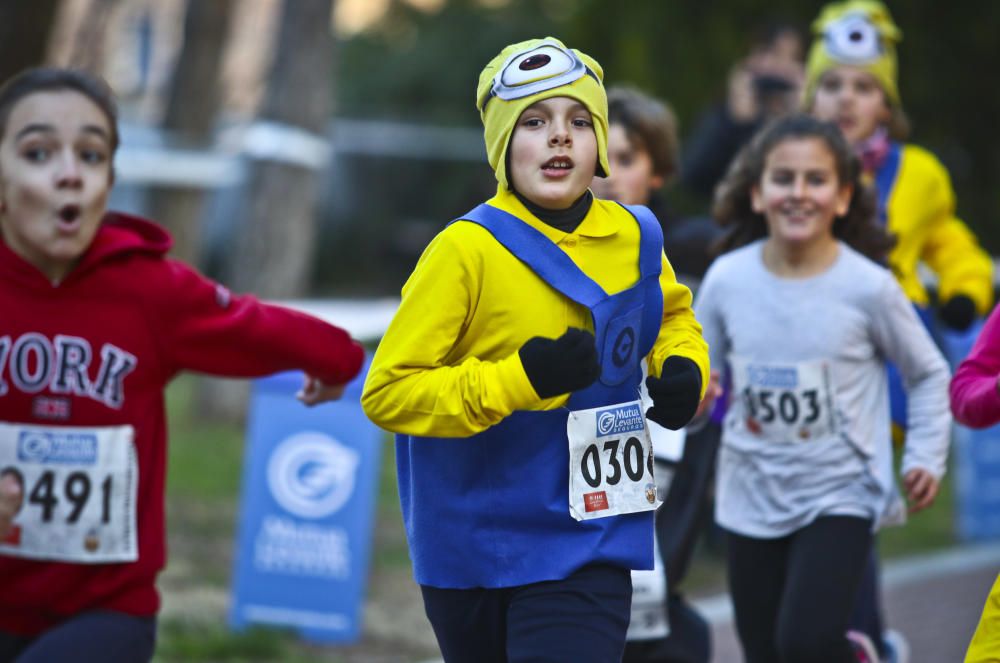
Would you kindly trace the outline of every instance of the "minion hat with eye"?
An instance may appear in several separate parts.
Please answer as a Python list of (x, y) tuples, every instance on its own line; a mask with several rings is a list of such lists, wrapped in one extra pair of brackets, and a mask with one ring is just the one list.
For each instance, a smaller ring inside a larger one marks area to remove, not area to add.
[(603, 70), (597, 61), (582, 52), (568, 48), (559, 40), (548, 37), (516, 43), (506, 47), (486, 65), (479, 77), (476, 101), (483, 123), (488, 162), (495, 172), (497, 181), (506, 189), (512, 188), (506, 170), (506, 153), (516, 124), (523, 111), (538, 101), (555, 97), (570, 97), (582, 103), (591, 112), (598, 150), (597, 176), (606, 176), (610, 171), (607, 154), (608, 116), (607, 98), (603, 84)]
[(807, 105), (814, 98), (820, 77), (830, 69), (844, 64), (862, 69), (875, 77), (893, 105), (901, 105), (897, 83), (897, 61), (895, 44), (902, 39), (902, 32), (895, 24), (887, 8), (877, 0), (848, 0), (827, 5), (811, 27), (816, 35), (807, 62), (804, 95)]

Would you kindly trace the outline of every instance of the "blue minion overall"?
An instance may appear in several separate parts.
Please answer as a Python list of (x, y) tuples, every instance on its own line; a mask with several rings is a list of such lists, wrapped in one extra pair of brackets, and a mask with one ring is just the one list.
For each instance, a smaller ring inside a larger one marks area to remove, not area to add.
[(611, 296), (579, 269), (562, 250), (534, 228), (506, 212), (483, 203), (456, 221), (477, 223), (551, 287), (591, 311), (602, 376), (593, 385), (572, 394), (564, 408), (548, 411), (518, 411), (484, 432), (462, 439), (397, 435), (397, 458), (400, 496), (416, 582), (438, 588), (502, 588), (564, 578), (590, 563), (605, 563), (626, 568), (653, 568), (653, 510), (578, 521), (569, 512), (569, 459), (567, 422), (570, 412), (638, 400), (643, 361), (657, 338), (663, 316), (663, 300), (660, 286), (662, 230), (650, 211), (641, 206), (626, 206), (640, 227), (639, 279), (632, 287)]

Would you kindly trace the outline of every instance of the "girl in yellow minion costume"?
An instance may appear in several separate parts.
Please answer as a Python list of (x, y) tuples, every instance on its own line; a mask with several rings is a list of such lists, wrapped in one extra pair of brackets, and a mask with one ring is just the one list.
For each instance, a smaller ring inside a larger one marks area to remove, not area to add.
[[(430, 243), (403, 288), (400, 307), (375, 354), (361, 403), (376, 424), (397, 433), (398, 483), (415, 578), (422, 588), (425, 608), (446, 661), (618, 661), (623, 653), (631, 600), (630, 568), (653, 568), (653, 513), (658, 503), (645, 417), (671, 428), (681, 428), (694, 414), (708, 376), (707, 348), (693, 314), (689, 289), (677, 283), (663, 251), (660, 227), (648, 210), (597, 199), (587, 189), (595, 173), (607, 174), (607, 103), (598, 62), (548, 37), (509, 45), (481, 71), (476, 101), (484, 125), (488, 158), (498, 181), (497, 195), (444, 228)], [(644, 364), (651, 407), (639, 400)]]
[(827, 5), (812, 26), (816, 36), (808, 57), (804, 96), (806, 108), (818, 118), (837, 123), (860, 157), (866, 174), (877, 186), (881, 217), (897, 242), (887, 261), (907, 294), (924, 316), (931, 301), (916, 268), (923, 261), (938, 277), (939, 318), (949, 329), (966, 330), (976, 317), (989, 313), (993, 298), (992, 263), (964, 223), (955, 216), (955, 197), (947, 170), (928, 150), (905, 142), (908, 129), (897, 84), (896, 44), (903, 37), (884, 4), (875, 0), (850, 0)]
[[(806, 109), (820, 119), (836, 122), (860, 158), (866, 176), (877, 190), (880, 218), (897, 242), (888, 257), (888, 264), (927, 327), (933, 328), (930, 298), (919, 277), (918, 264), (923, 261), (938, 277), (937, 317), (944, 326), (940, 334), (959, 333), (969, 328), (976, 318), (989, 312), (993, 297), (992, 261), (963, 222), (955, 216), (955, 197), (947, 170), (929, 151), (905, 141), (909, 131), (897, 83), (896, 45), (903, 37), (885, 5), (875, 0), (849, 0), (826, 5), (812, 26), (815, 36), (807, 61), (804, 100)], [(892, 630), (882, 635), (882, 618), (878, 600), (877, 559), (873, 551), (852, 623), (860, 631), (868, 635), (884, 661), (906, 661), (905, 642)], [(894, 366), (889, 365), (890, 401), (894, 438), (900, 443), (906, 431), (906, 400), (902, 382)]]

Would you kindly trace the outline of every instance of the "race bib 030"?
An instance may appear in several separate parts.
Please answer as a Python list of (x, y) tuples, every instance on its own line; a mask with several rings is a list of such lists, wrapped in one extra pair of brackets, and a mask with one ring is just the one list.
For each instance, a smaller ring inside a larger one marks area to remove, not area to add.
[(647, 431), (644, 413), (639, 400), (615, 405), (571, 412), (568, 418), (567, 429), (569, 444), (569, 509), (573, 519), (582, 520), (653, 510), (660, 504), (654, 479), (652, 445)]

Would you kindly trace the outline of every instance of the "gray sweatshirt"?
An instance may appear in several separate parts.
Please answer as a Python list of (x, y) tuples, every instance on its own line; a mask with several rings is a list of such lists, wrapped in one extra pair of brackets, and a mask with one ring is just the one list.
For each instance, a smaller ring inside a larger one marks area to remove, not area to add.
[(821, 515), (853, 515), (872, 519), (874, 527), (903, 521), (904, 509), (892, 475), (892, 453), (886, 361), (897, 365), (908, 393), (908, 427), (901, 473), (920, 467), (939, 477), (944, 474), (951, 422), (947, 391), (950, 370), (892, 274), (841, 242), (836, 262), (820, 275), (799, 279), (777, 277), (764, 267), (761, 240), (716, 259), (699, 288), (694, 308), (709, 347), (712, 366), (725, 366), (732, 381), (731, 402), (725, 421), (718, 469), (716, 519), (725, 528), (747, 536), (766, 538), (783, 536), (805, 526)]

